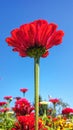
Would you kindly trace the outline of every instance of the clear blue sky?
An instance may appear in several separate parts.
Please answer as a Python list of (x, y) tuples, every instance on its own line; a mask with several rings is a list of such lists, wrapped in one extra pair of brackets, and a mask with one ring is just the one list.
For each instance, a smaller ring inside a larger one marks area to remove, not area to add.
[(73, 106), (73, 0), (0, 0), (0, 101), (3, 101), (3, 97), (8, 95), (12, 95), (13, 97), (18, 96), (22, 96), (22, 93), (18, 90), (21, 88), (28, 88), (29, 91), (26, 94), (26, 98), (31, 102), (35, 101), (34, 100), (34, 63), (33, 59), (29, 58), (23, 58), (19, 57), (18, 53), (13, 52), (11, 47), (9, 47), (5, 41), (6, 37), (10, 36), (10, 31), (18, 27), (22, 24), (38, 19), (44, 19), (48, 21), (49, 22), (53, 22), (57, 24), (58, 24), (59, 28), (57, 29), (62, 29), (65, 33), (62, 44), (56, 47), (51, 48), (50, 51), (50, 55), (46, 58), (41, 58), (40, 63), (40, 94), (44, 101), (44, 99), (48, 101), (48, 95), (50, 95), (54, 98), (59, 98), (63, 99), (63, 101), (68, 103), (72, 108)]

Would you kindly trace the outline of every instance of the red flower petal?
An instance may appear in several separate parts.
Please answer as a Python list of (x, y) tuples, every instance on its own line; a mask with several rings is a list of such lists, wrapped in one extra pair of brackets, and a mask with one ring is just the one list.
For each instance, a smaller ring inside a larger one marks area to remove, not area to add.
[(49, 52), (47, 51), (41, 56), (44, 58), (48, 56), (49, 54)]
[(48, 41), (46, 47), (48, 49), (55, 45), (61, 44), (62, 40), (63, 35), (64, 37), (64, 32), (60, 30), (53, 33), (53, 34)]

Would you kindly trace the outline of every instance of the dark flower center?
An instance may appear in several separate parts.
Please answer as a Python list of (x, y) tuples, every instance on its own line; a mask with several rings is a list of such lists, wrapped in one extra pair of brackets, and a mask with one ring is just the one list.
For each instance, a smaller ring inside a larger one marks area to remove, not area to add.
[(32, 58), (32, 57), (37, 58), (41, 57), (46, 51), (45, 47), (39, 46), (40, 47), (36, 46), (35, 47), (31, 47), (27, 49), (27, 55)]

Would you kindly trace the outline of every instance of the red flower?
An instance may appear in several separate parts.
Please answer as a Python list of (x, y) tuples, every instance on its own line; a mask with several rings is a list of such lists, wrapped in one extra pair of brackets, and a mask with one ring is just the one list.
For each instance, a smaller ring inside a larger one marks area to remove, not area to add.
[(33, 108), (35, 107), (31, 106), (32, 105), (28, 102), (29, 101), (24, 98), (22, 98), (18, 100), (15, 102), (15, 107), (13, 107), (13, 109), (16, 114), (16, 116), (29, 114), (35, 109)]
[(20, 91), (24, 93), (28, 91), (29, 90), (25, 88), (21, 88)]
[(50, 48), (59, 44), (62, 42), (62, 37), (64, 36), (64, 32), (62, 30), (58, 30), (57, 32), (57, 25), (53, 23), (49, 23), (45, 20), (36, 20), (36, 21), (26, 24), (21, 25), (20, 28), (17, 28), (12, 31), (11, 32), (11, 37), (6, 38), (6, 43), (7, 41), (8, 45), (13, 47), (13, 51), (15, 51), (16, 53), (16, 51), (20, 53), (18, 54), (22, 57), (27, 57), (25, 56), (34, 57), (45, 57), (49, 54), (49, 50)]
[[(35, 117), (33, 112), (32, 114), (23, 116), (18, 116), (17, 118), (18, 122), (16, 123), (15, 124), (15, 129), (13, 127), (12, 130), (36, 130), (35, 129)], [(46, 130), (48, 129), (44, 128), (44, 126), (42, 122), (42, 121), (39, 120), (38, 123), (38, 130)]]
[(7, 104), (7, 102), (0, 102), (0, 106), (3, 106)]
[(12, 96), (5, 96), (4, 99), (8, 100), (12, 100)]
[(62, 110), (62, 114), (68, 114), (73, 113), (73, 109), (71, 108), (65, 108)]
[(52, 98), (48, 101), (54, 103), (55, 104), (60, 102), (60, 100), (56, 98)]

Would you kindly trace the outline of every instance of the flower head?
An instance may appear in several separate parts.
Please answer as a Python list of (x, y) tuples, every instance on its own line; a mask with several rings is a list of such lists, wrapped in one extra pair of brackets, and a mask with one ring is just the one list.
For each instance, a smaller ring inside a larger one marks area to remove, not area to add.
[(28, 89), (26, 88), (21, 88), (20, 91), (24, 93), (28, 91)]
[(61, 102), (60, 101), (60, 100), (56, 98), (52, 98), (48, 101), (54, 104)]
[(30, 114), (34, 109), (34, 107), (29, 103), (27, 99), (23, 98), (20, 99), (15, 102), (15, 107), (13, 107), (13, 111), (15, 112), (17, 116), (19, 115), (23, 115)]
[(65, 108), (62, 110), (62, 114), (68, 114), (73, 113), (73, 108)]
[(12, 96), (5, 96), (4, 99), (8, 100), (12, 100)]
[(53, 23), (49, 23), (45, 20), (36, 20), (30, 23), (21, 25), (20, 28), (17, 28), (12, 31), (11, 32), (11, 37), (6, 38), (6, 43), (7, 41), (8, 45), (13, 47), (13, 51), (18, 52), (20, 53), (18, 54), (22, 57), (26, 57), (27, 56), (36, 58), (34, 57), (44, 57), (48, 56), (49, 52), (49, 50), (50, 48), (59, 44), (62, 42), (62, 37), (64, 36), (64, 32), (61, 30), (57, 30), (57, 25)]
[(3, 106), (7, 104), (7, 102), (2, 101), (4, 102), (2, 102), (1, 100), (0, 105), (1, 106)]
[(50, 103), (46, 101), (42, 101), (38, 104), (43, 105), (48, 105)]

